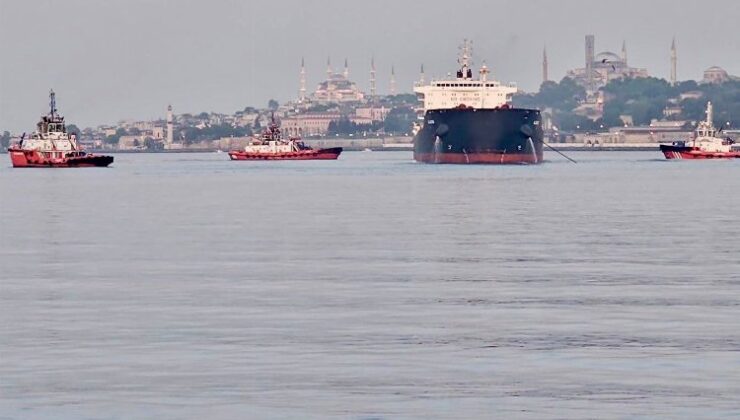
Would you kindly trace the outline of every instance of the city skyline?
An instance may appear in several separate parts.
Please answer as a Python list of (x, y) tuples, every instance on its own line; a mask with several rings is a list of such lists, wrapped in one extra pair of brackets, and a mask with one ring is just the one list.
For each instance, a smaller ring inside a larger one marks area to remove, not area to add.
[[(318, 7), (288, 0), (274, 4), (244, 4), (230, 0), (212, 3), (155, 1), (107, 2), (105, 6), (83, 0), (69, 1), (63, 9), (50, 2), (3, 1), (0, 5), (0, 36), (13, 41), (0, 44), (0, 129), (26, 131), (46, 108), (46, 95), (51, 87), (58, 92), (61, 112), (80, 127), (111, 123), (124, 119), (164, 118), (164, 109), (170, 102), (178, 113), (203, 111), (229, 113), (247, 106), (264, 106), (270, 98), (282, 102), (298, 98), (302, 57), (306, 66), (306, 88), (310, 93), (325, 77), (327, 55), (332, 57), (335, 71), (342, 71), (345, 57), (349, 61), (350, 77), (364, 93), (370, 90), (371, 59), (375, 64), (378, 94), (389, 93), (391, 69), (395, 70), (397, 93), (410, 92), (423, 63), (427, 80), (455, 70), (458, 44), (465, 38), (473, 39), (476, 65), (486, 61), (495, 78), (503, 82), (515, 82), (525, 91), (536, 91), (542, 79), (542, 48), (547, 45), (549, 79), (557, 81), (583, 62), (583, 38), (587, 33), (596, 35), (596, 51), (618, 51), (626, 40), (632, 64), (646, 68), (651, 76), (670, 79), (670, 46), (675, 35), (678, 56), (678, 80), (701, 79), (703, 69), (717, 64), (732, 74), (740, 73), (740, 46), (736, 40), (737, 23), (732, 21), (732, 13), (709, 13), (704, 26), (689, 25), (702, 10), (738, 9), (732, 1), (689, 2), (678, 9), (671, 2), (658, 1), (645, 5), (632, 1), (596, 5), (567, 1), (556, 5), (538, 1), (525, 5), (514, 2), (468, 2), (466, 9), (492, 11), (488, 21), (477, 15), (451, 21), (442, 30), (424, 25), (442, 17), (441, 10), (386, 3), (389, 17), (372, 7), (363, 18), (357, 17), (355, 7), (332, 1)], [(529, 16), (537, 27), (525, 30), (506, 15)], [(646, 21), (634, 11), (663, 14), (661, 21)], [(38, 23), (31, 32), (27, 30), (30, 19)], [(266, 22), (260, 16), (277, 17)]]

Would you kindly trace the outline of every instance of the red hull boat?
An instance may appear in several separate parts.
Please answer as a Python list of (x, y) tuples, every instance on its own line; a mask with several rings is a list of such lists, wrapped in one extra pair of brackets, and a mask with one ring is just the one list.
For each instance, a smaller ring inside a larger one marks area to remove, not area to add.
[(72, 152), (62, 155), (57, 152), (42, 152), (35, 150), (26, 150), (16, 147), (12, 147), (8, 149), (13, 167), (19, 168), (28, 167), (106, 167), (112, 163), (114, 158), (110, 156), (88, 154), (84, 152)]
[(231, 160), (247, 160), (254, 161), (277, 160), (337, 160), (343, 149), (339, 147), (319, 149), (314, 149), (306, 145), (298, 138), (283, 139), (278, 125), (273, 116), (272, 121), (268, 128), (263, 132), (261, 137), (253, 141), (242, 150), (235, 150), (228, 152), (229, 156)]
[(670, 145), (661, 143), (660, 148), (666, 159), (673, 160), (687, 159), (692, 160), (715, 159), (727, 159), (740, 158), (740, 151), (736, 151), (732, 150), (732, 146), (735, 142), (730, 138), (724, 138), (718, 137), (720, 130), (716, 130), (713, 124), (713, 110), (711, 102), (707, 102), (707, 119), (699, 123), (695, 133), (693, 139), (688, 141), (677, 141)]
[(314, 150), (315, 149), (273, 153), (238, 151), (232, 151), (228, 153), (232, 160), (336, 160), (343, 150), (339, 147), (337, 148), (330, 148)]
[(23, 135), (19, 143), (8, 148), (12, 165), (17, 168), (60, 167), (105, 167), (113, 163), (113, 157), (109, 156), (89, 154), (80, 149), (75, 135), (67, 133), (64, 118), (57, 113), (55, 98), (55, 93), (50, 91), (50, 113), (41, 117), (40, 121), (37, 125), (37, 130), (28, 138)]
[(677, 145), (660, 145), (660, 148), (667, 160), (668, 159), (727, 159), (740, 158), (740, 151), (714, 152), (708, 152), (700, 150), (698, 147), (694, 147)]

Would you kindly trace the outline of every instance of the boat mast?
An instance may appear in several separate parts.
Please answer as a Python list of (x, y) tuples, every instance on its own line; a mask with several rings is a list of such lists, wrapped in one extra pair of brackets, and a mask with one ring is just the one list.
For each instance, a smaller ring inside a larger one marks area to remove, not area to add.
[(56, 116), (57, 108), (56, 109), (55, 93), (52, 88), (52, 90), (50, 90), (50, 114), (53, 119)]
[(471, 41), (467, 39), (464, 39), (463, 44), (461, 48), (461, 55), (458, 61), (461, 66), (461, 69), (458, 75), (462, 80), (471, 79), (472, 73), (470, 69), (470, 60), (472, 53)]
[(711, 102), (710, 100), (707, 104), (707, 108), (706, 112), (707, 116), (706, 122), (707, 120), (707, 126), (713, 126), (713, 107)]

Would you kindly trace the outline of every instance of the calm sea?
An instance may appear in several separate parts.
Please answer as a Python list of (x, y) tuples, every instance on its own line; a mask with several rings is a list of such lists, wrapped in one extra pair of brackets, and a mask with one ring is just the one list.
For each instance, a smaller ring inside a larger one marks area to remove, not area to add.
[(224, 154), (123, 154), (107, 169), (11, 169), (7, 155), (0, 155), (0, 419), (336, 418), (341, 419), (469, 418), (740, 418), (740, 161), (665, 162), (658, 152), (574, 152), (575, 165), (550, 152), (541, 166), (433, 166), (413, 163), (409, 152), (347, 152), (334, 162), (230, 162)]

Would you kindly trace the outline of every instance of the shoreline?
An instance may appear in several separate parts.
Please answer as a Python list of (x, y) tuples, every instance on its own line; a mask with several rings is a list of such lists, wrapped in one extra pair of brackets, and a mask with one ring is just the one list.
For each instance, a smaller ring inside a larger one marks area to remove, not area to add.
[[(629, 144), (619, 145), (615, 144), (594, 146), (570, 143), (548, 143), (549, 146), (559, 151), (596, 152), (618, 152), (633, 151), (637, 152), (652, 151), (659, 151), (659, 144)], [(200, 148), (196, 149), (183, 149), (149, 150), (103, 149), (87, 149), (87, 153), (102, 154), (157, 154), (161, 153), (166, 154), (197, 153), (218, 153), (220, 149), (214, 148)], [(386, 144), (379, 147), (376, 145), (365, 147), (355, 145), (351, 146), (342, 146), (345, 152), (359, 152), (364, 151), (381, 152), (396, 151), (413, 152), (413, 145), (408, 143), (399, 143), (395, 144)], [(733, 150), (740, 150), (740, 145), (734, 145)], [(0, 150), (0, 154), (8, 154), (7, 150)], [(221, 150), (221, 153), (227, 153), (227, 151)]]

